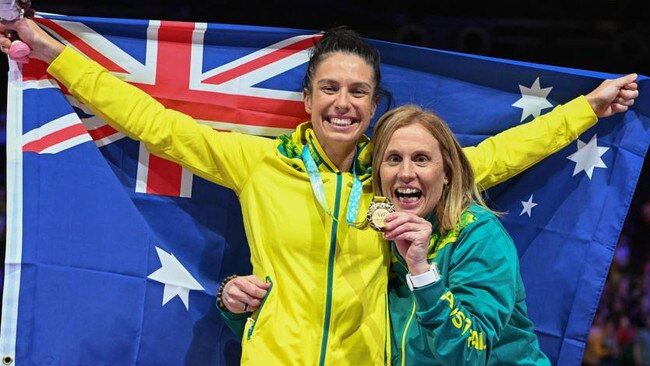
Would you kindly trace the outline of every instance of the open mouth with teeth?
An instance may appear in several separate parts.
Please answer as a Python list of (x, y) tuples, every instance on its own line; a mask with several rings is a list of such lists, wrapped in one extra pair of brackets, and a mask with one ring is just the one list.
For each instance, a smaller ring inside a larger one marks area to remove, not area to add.
[(394, 194), (398, 201), (406, 203), (415, 202), (419, 200), (422, 196), (422, 191), (416, 188), (398, 188), (394, 190)]
[(357, 122), (357, 120), (356, 119), (348, 118), (341, 118), (331, 117), (326, 119), (328, 123), (338, 127), (346, 127), (352, 125), (352, 124)]

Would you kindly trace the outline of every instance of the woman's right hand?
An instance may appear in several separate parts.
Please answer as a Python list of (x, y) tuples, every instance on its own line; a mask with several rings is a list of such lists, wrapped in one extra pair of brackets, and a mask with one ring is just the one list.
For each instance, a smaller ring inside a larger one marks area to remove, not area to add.
[(429, 271), (428, 254), (429, 241), (432, 233), (432, 224), (427, 220), (412, 213), (400, 212), (393, 212), (386, 217), (386, 224), (384, 234), (385, 239), (394, 241), (398, 251), (405, 260), (411, 274), (418, 275)]
[(43, 61), (49, 64), (63, 51), (64, 45), (52, 37), (47, 33), (37, 24), (31, 19), (20, 19), (13, 21), (0, 23), (0, 50), (6, 54), (11, 46), (12, 39), (8, 36), (7, 31), (15, 31), (23, 42), (25, 42), (31, 49), (29, 57)]
[(222, 298), (223, 303), (230, 312), (238, 314), (249, 312), (253, 312), (258, 309), (267, 293), (270, 286), (270, 284), (262, 281), (253, 274), (248, 276), (239, 276), (227, 282), (223, 289)]

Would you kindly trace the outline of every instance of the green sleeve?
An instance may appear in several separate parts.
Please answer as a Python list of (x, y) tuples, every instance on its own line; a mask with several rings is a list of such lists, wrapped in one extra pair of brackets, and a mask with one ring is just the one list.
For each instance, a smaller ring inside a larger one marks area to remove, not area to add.
[(262, 155), (273, 150), (274, 140), (235, 133), (226, 133), (218, 132), (208, 126), (200, 124), (188, 115), (167, 108), (146, 93), (112, 75), (97, 63), (86, 58), (67, 46), (48, 68), (48, 72), (66, 87), (70, 93), (91, 109), (113, 128), (136, 140), (142, 141), (151, 153), (180, 164), (192, 172), (208, 180), (227, 187), (239, 192)]
[(245, 313), (237, 314), (229, 312), (224, 311), (217, 306), (217, 308), (220, 313), (221, 318), (223, 319), (225, 323), (233, 333), (241, 338), (243, 337), (245, 326), (247, 319), (252, 313)]
[(477, 184), (483, 189), (487, 189), (520, 173), (543, 159), (565, 147), (597, 122), (597, 117), (585, 97), (581, 96), (563, 105), (557, 106), (550, 112), (536, 118), (532, 121), (509, 129), (487, 139), (475, 147), (468, 147), (463, 149), (473, 168)]
[(518, 258), (514, 244), (495, 217), (482, 219), (463, 229), (453, 250), (447, 272), (440, 281), (414, 290), (418, 323), (426, 337), (425, 344), (441, 364), (485, 364), (489, 358), (491, 350), (506, 326), (515, 306), (517, 285), (519, 277)]

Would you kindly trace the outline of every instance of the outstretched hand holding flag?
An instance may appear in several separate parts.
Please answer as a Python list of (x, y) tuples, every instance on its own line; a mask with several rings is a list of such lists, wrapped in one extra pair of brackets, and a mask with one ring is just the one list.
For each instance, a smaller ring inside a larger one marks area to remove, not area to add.
[[(28, 0), (0, 0), (0, 21), (6, 21), (11, 22), (24, 17), (25, 16), (33, 16), (34, 12), (30, 7), (32, 1)], [(29, 46), (18, 38), (15, 32), (8, 31), (6, 36), (11, 37), (12, 41), (7, 51), (9, 57), (16, 62), (21, 63), (26, 63), (29, 59), (30, 50)]]

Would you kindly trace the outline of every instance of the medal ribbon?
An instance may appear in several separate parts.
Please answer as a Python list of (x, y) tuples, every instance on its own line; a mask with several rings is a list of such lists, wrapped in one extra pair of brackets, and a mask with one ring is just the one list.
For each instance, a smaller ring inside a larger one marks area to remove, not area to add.
[[(309, 150), (309, 143), (306, 143), (303, 147), (301, 157), (306, 168), (309, 177), (312, 190), (317, 201), (322, 208), (334, 221), (338, 221), (329, 208), (325, 196), (323, 182), (317, 166)], [(355, 223), (362, 191), (362, 182), (358, 179), (354, 165), (353, 166), (354, 180), (348, 200), (346, 218), (348, 225), (358, 227), (359, 223)]]

